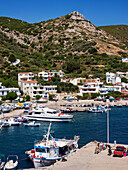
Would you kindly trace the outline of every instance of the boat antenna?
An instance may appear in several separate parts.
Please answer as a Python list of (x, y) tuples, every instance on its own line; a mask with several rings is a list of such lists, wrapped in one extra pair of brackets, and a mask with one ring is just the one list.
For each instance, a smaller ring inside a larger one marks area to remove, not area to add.
[(47, 134), (47, 143), (49, 138), (51, 126), (52, 122), (50, 122)]

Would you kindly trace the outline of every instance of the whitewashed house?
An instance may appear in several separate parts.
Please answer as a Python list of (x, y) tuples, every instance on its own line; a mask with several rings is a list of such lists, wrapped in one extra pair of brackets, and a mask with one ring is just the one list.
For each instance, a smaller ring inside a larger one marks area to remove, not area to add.
[(58, 71), (58, 72), (55, 70), (51, 70), (53, 71), (49, 72), (49, 77), (54, 77), (56, 73), (59, 77), (60, 75), (60, 78), (64, 77), (65, 73), (61, 70)]
[(24, 81), (32, 81), (34, 78), (34, 74), (31, 72), (22, 72), (18, 73), (18, 84), (21, 88), (21, 82)]
[(42, 78), (46, 81), (50, 80), (49, 79), (49, 76), (47, 72), (43, 71), (41, 73), (40, 71), (37, 75), (37, 76)]
[(51, 93), (55, 93), (57, 92), (56, 88), (57, 88), (56, 84), (55, 86), (46, 85), (48, 86), (43, 86), (38, 84), (37, 81), (22, 81), (21, 86), (21, 90), (23, 90), (23, 92), (25, 95), (29, 95), (31, 98), (35, 98), (37, 94), (38, 95), (39, 95), (44, 98), (48, 98), (49, 94)]
[(106, 83), (108, 84), (112, 84), (121, 83), (121, 78), (117, 75), (115, 73), (107, 72), (106, 75)]
[(89, 93), (90, 94), (95, 93), (99, 93), (100, 92), (100, 88), (104, 87), (103, 86), (103, 82), (102, 81), (101, 83), (99, 78), (95, 79), (87, 79), (85, 84), (81, 86), (77, 86), (79, 87), (79, 91), (78, 95), (82, 95), (81, 96), (85, 93)]
[(11, 87), (13, 88), (7, 88), (4, 86), (2, 86), (2, 82), (0, 82), (0, 101), (4, 95), (5, 96), (10, 92), (15, 92), (19, 98), (20, 94), (21, 96), (19, 89), (20, 88)]

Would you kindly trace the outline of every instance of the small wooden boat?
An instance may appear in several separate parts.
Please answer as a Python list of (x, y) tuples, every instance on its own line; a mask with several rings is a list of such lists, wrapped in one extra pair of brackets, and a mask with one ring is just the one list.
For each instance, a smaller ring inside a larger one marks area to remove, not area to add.
[(9, 155), (7, 159), (7, 162), (4, 167), (4, 170), (16, 170), (18, 166), (18, 156), (16, 155)]
[(39, 127), (40, 125), (40, 123), (35, 123), (35, 121), (28, 123), (24, 123), (24, 126), (29, 127)]

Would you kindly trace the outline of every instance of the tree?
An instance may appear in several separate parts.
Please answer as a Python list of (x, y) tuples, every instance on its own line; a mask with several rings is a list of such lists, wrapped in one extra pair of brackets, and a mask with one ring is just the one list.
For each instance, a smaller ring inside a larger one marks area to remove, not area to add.
[(53, 95), (51, 94), (49, 94), (49, 100), (52, 100), (53, 99)]
[(63, 68), (67, 73), (71, 73), (76, 70), (80, 69), (80, 62), (78, 61), (74, 61), (70, 60), (72, 61), (68, 60), (70, 61), (65, 62), (62, 67), (63, 67)]
[(26, 101), (30, 101), (30, 96), (28, 95), (26, 95)]
[(113, 96), (115, 98), (120, 98), (122, 95), (122, 93), (118, 91), (113, 91), (115, 92), (109, 92), (107, 95), (106, 93), (107, 97)]
[(2, 101), (5, 101), (6, 100), (6, 96), (2, 96)]
[(89, 93), (84, 93), (82, 99), (89, 99), (90, 97)]
[(9, 60), (11, 63), (16, 61), (16, 59), (14, 55), (15, 54), (10, 54), (9, 59)]
[(122, 80), (120, 81), (127, 83), (128, 83), (128, 79), (124, 77), (120, 79)]
[(93, 54), (97, 52), (97, 50), (96, 49), (92, 47), (93, 48), (91, 48), (87, 51), (91, 54)]
[(41, 97), (40, 95), (39, 95), (37, 95), (35, 96), (38, 101)]
[(9, 92), (6, 96), (7, 101), (8, 100), (12, 100), (11, 101), (17, 98), (17, 94), (14, 92)]
[(92, 100), (93, 99), (97, 97), (100, 96), (100, 93), (92, 93), (91, 96)]

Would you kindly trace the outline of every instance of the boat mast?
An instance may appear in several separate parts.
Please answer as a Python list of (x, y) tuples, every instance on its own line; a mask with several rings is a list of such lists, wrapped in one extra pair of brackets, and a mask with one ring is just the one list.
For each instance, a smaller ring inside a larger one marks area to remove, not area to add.
[(50, 122), (47, 134), (47, 143), (49, 138), (51, 126), (52, 122)]

